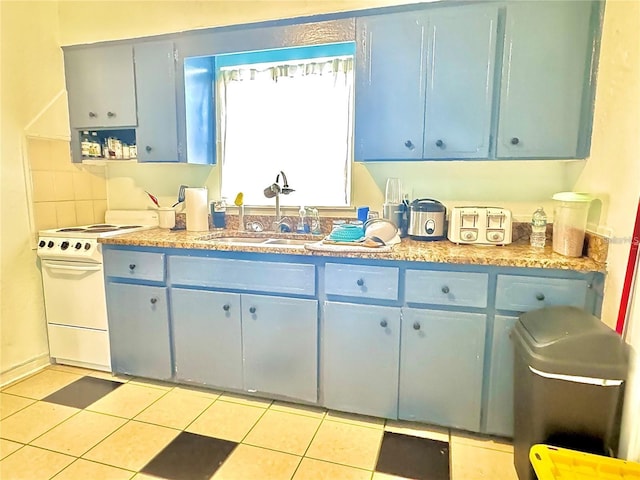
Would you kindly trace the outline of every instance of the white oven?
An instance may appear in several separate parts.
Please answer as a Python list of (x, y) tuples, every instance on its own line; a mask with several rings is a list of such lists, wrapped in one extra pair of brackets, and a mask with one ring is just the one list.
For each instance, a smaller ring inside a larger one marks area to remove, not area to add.
[(110, 351), (102, 254), (102, 248), (97, 238), (128, 233), (157, 225), (157, 211), (138, 212), (130, 223), (132, 212), (121, 213), (107, 212), (108, 223), (102, 224), (47, 230), (39, 232), (38, 252), (41, 262), (50, 356), (54, 362), (111, 371)]

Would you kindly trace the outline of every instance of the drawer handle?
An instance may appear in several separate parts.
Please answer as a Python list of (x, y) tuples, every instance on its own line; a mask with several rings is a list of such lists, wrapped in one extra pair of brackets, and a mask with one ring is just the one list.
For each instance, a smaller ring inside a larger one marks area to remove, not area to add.
[(224, 311), (229, 311), (230, 309), (230, 305), (228, 304), (226, 304), (222, 307)]
[(441, 290), (443, 294), (448, 294), (450, 291), (449, 287), (445, 285), (446, 286), (443, 286)]
[(406, 140), (404, 143), (405, 147), (409, 149), (410, 150), (414, 150), (415, 148), (415, 147), (411, 140)]
[(107, 112), (107, 116), (110, 118), (112, 118), (116, 116), (117, 115), (113, 112)]
[(253, 306), (249, 308), (249, 312), (252, 314), (255, 314), (256, 312), (256, 307)]
[(444, 148), (444, 142), (440, 139), (438, 139), (435, 143), (435, 145), (439, 148)]
[(520, 141), (518, 137), (513, 137), (510, 141), (511, 144), (513, 145), (517, 145), (521, 142)]
[(145, 148), (146, 152), (149, 153), (152, 151), (152, 147), (147, 145)]
[(356, 282), (358, 286), (363, 286), (364, 284), (364, 279), (361, 278), (356, 281), (358, 282)]
[(94, 118), (98, 116), (97, 115), (95, 112), (91, 112), (91, 110), (88, 114), (90, 118)]
[(539, 301), (543, 301), (545, 299), (545, 295), (541, 293), (537, 293), (539, 294), (536, 294), (536, 299)]
[(132, 272), (136, 267), (136, 265), (134, 264), (129, 264), (129, 268)]
[(416, 330), (420, 330), (421, 326), (419, 322), (415, 322), (413, 325), (413, 329)]
[(386, 320), (382, 320), (380, 323), (380, 325), (381, 327), (386, 328), (388, 324)]
[(157, 303), (158, 299), (157, 297), (151, 297), (150, 302), (151, 304), (155, 305)]

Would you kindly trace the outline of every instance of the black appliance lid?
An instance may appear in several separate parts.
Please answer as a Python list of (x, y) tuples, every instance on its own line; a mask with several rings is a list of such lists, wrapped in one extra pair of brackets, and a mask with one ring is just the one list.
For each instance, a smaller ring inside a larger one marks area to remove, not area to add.
[(564, 306), (556, 306), (539, 309), (522, 314), (514, 327), (512, 336), (516, 349), (531, 367), (544, 372), (557, 374), (617, 380), (626, 378), (628, 363), (628, 347), (620, 336), (597, 318), (576, 307)]

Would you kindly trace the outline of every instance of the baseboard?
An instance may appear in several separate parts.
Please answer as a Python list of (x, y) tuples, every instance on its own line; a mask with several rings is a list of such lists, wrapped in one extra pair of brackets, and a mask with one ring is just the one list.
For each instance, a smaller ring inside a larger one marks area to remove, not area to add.
[(50, 359), (48, 354), (44, 354), (34, 359), (0, 373), (0, 387), (3, 387), (20, 379), (36, 372), (49, 365), (50, 365)]

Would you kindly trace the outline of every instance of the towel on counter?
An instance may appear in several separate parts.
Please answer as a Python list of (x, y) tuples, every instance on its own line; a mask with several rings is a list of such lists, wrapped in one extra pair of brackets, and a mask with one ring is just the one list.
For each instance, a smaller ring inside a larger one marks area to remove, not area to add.
[(328, 243), (323, 240), (316, 242), (304, 244), (305, 249), (313, 251), (338, 252), (347, 252), (370, 253), (387, 253), (392, 251), (393, 247), (392, 245), (387, 245), (376, 247), (365, 247), (354, 242), (353, 244), (344, 244), (347, 242), (337, 243)]

